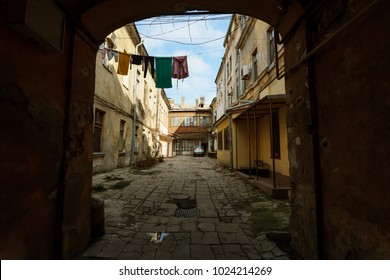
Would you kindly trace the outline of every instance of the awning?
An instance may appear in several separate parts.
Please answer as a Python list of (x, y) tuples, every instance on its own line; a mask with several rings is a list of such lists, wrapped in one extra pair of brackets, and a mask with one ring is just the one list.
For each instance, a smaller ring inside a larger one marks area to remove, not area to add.
[(282, 107), (286, 104), (286, 94), (277, 94), (273, 95), (268, 95), (256, 102), (247, 107), (239, 114), (233, 120), (247, 119), (249, 113), (249, 118), (252, 119), (256, 116), (256, 118), (261, 118), (265, 116), (270, 114), (270, 109), (278, 109)]
[(161, 141), (168, 142), (172, 142), (175, 138), (173, 135), (161, 134), (159, 136)]

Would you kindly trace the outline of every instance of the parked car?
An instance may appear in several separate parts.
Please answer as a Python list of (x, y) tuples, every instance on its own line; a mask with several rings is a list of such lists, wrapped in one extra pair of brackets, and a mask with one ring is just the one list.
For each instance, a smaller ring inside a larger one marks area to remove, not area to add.
[(196, 145), (193, 149), (193, 154), (194, 158), (196, 156), (204, 156), (205, 154), (204, 148), (200, 145)]

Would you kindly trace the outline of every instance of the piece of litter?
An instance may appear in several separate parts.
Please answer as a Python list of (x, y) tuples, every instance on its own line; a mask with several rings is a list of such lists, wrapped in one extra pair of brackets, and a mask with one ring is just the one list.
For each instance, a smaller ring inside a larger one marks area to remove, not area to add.
[(151, 237), (150, 243), (151, 242), (153, 241), (155, 243), (161, 243), (165, 237), (169, 235), (168, 233), (162, 232), (159, 232), (155, 233), (147, 233), (147, 236)]

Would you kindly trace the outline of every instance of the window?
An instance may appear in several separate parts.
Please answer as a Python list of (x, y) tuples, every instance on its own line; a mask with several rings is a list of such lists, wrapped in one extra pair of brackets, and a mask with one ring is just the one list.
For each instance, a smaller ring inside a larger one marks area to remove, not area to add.
[(268, 41), (268, 65), (270, 65), (274, 62), (275, 58), (274, 39), (275, 41), (274, 35), (274, 31), (273, 29), (269, 29), (267, 33)]
[(253, 74), (252, 76), (253, 82), (256, 81), (256, 80), (258, 76), (258, 56), (257, 49), (255, 49), (255, 50), (252, 54), (252, 64)]
[(232, 58), (230, 55), (227, 65), (227, 76), (230, 77), (232, 73)]
[(103, 124), (105, 112), (95, 109), (94, 130), (94, 152), (101, 152), (101, 140), (102, 136)]
[(184, 117), (183, 126), (196, 126), (196, 118), (195, 116), (193, 117)]
[[(271, 158), (279, 159), (281, 158), (280, 151), (280, 137), (279, 118), (279, 112), (278, 110), (274, 110), (272, 113), (272, 130), (273, 138), (272, 136), (273, 142), (271, 139)], [(273, 148), (273, 152), (272, 150)]]
[(222, 136), (223, 138), (222, 131), (220, 131), (220, 133), (219, 131), (217, 135), (218, 141), (218, 150), (223, 150), (223, 141)]
[(237, 75), (236, 84), (236, 99), (238, 99), (241, 95), (240, 85), (240, 81), (241, 81), (239, 77)]
[(126, 122), (124, 120), (120, 120), (120, 125), (119, 136), (118, 151), (120, 152), (124, 152), (125, 150), (125, 126)]
[(224, 130), (224, 150), (230, 150), (230, 144), (229, 129), (227, 126)]
[(172, 117), (171, 120), (171, 126), (180, 126), (180, 117)]
[(206, 126), (206, 128), (209, 124), (209, 117), (204, 116), (200, 116), (199, 119), (199, 126)]

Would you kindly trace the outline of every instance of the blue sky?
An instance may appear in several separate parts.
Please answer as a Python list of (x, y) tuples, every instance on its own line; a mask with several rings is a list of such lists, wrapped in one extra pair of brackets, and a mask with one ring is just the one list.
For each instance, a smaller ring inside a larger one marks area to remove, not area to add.
[(173, 87), (169, 89), (165, 89), (168, 97), (174, 99), (176, 104), (180, 104), (182, 95), (185, 97), (185, 103), (190, 105), (195, 105), (195, 99), (204, 96), (206, 105), (208, 107), (216, 93), (215, 84), (215, 78), (221, 62), (224, 52), (223, 43), (230, 20), (230, 15), (197, 15), (196, 17), (184, 16), (179, 16), (161, 17), (144, 20), (136, 23), (139, 33), (150, 56), (176, 56), (187, 55), (189, 73), (189, 77), (183, 80), (172, 80)]

